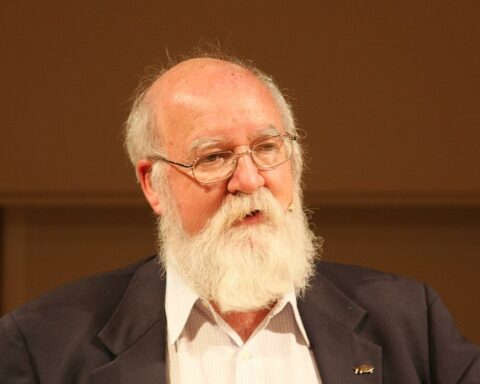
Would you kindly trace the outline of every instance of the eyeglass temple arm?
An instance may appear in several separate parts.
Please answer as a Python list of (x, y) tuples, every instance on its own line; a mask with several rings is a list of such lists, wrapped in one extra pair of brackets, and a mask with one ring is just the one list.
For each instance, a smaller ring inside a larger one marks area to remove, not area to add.
[(164, 157), (158, 155), (156, 156), (152, 156), (148, 158), (152, 161), (159, 161), (159, 160), (163, 161), (180, 166), (186, 168), (192, 168), (194, 164), (186, 164), (173, 161), (170, 160)]

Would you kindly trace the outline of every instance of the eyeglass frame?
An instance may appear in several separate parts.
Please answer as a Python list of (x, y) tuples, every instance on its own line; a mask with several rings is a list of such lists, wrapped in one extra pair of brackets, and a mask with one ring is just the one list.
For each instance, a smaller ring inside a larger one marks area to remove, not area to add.
[[(297, 136), (286, 133), (287, 134), (279, 134), (266, 137), (255, 141), (251, 143), (249, 149), (245, 151), (240, 153), (236, 153), (232, 150), (218, 151), (196, 157), (191, 164), (187, 164), (174, 161), (170, 160), (165, 157), (161, 155), (148, 156), (149, 160), (154, 162), (158, 161), (162, 161), (188, 169), (192, 169), (192, 177), (197, 181), (202, 184), (211, 184), (218, 183), (222, 181), (226, 180), (232, 176), (235, 172), (237, 168), (238, 164), (238, 159), (243, 156), (249, 154), (253, 163), (258, 169), (266, 171), (274, 169), (290, 160), (292, 155), (284, 161), (274, 166), (270, 167), (263, 167), (258, 165), (255, 161), (253, 157), (253, 153), (252, 149), (257, 145), (262, 142), (273, 138), (280, 137), (284, 137), (289, 138), (292, 142), (297, 140)], [(195, 176), (194, 167), (197, 162), (204, 157), (213, 155), (217, 153), (224, 153), (226, 152), (231, 152), (235, 157), (235, 164), (232, 170), (226, 177), (222, 179), (209, 182), (201, 181)]]

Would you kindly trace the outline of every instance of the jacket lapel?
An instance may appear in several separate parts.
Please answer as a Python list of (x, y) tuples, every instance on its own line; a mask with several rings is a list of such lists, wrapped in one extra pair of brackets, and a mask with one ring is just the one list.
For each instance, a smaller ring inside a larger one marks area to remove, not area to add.
[[(113, 361), (92, 371), (92, 384), (153, 384), (166, 383), (167, 368), (166, 361), (166, 321), (164, 305), (165, 295), (165, 280), (160, 274), (157, 262), (153, 260), (140, 267), (135, 273), (123, 298), (110, 320), (98, 335), (99, 340), (113, 356)], [(302, 320), (309, 338), (319, 372), (324, 384), (341, 384), (382, 383), (382, 374), (381, 347), (362, 337), (358, 331), (363, 319), (367, 316), (366, 311), (348, 297), (319, 273), (304, 298), (297, 301)], [(373, 374), (354, 375), (354, 367), (366, 364), (376, 367)]]
[[(367, 315), (365, 310), (354, 302), (319, 273), (311, 289), (306, 293), (305, 298), (298, 301), (299, 310), (311, 344), (319, 372), (324, 384), (371, 383), (382, 383), (381, 360), (381, 347), (365, 339), (357, 333), (356, 329)], [(364, 364), (375, 367), (374, 373), (354, 374), (354, 368)]]
[(156, 260), (152, 260), (139, 268), (132, 278), (123, 299), (107, 324), (98, 334), (99, 341), (114, 355), (114, 360), (92, 372), (92, 383), (97, 384), (131, 384), (135, 383), (150, 384), (166, 383), (166, 354), (165, 350), (166, 322), (164, 306), (165, 292), (165, 280), (160, 274), (160, 267), (156, 264)]

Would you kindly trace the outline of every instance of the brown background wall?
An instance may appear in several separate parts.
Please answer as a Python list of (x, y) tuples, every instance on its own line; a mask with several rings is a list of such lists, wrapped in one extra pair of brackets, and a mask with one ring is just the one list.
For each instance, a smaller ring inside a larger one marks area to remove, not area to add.
[(315, 230), (326, 238), (324, 259), (360, 264), (406, 275), (428, 283), (440, 292), (465, 335), (480, 344), (480, 309), (478, 304), (480, 261), (480, 163), (478, 153), (480, 112), (478, 106), (480, 95), (479, 3), (475, 1), (396, 2), (376, 1), (288, 2), (189, 2), (144, 1), (141, 6), (125, 1), (45, 2), (3, 2), (0, 11), (1, 76), (0, 205), (2, 212), (2, 307), (4, 312), (49, 289), (77, 277), (120, 266), (153, 252), (152, 218), (139, 193), (121, 145), (121, 125), (127, 114), (129, 96), (145, 66), (164, 58), (167, 48), (171, 56), (188, 50), (202, 39), (217, 39), (240, 56), (251, 58), (259, 67), (272, 74), (291, 95), (300, 125), (306, 132), (311, 158), (307, 178), (307, 199), (314, 212)]

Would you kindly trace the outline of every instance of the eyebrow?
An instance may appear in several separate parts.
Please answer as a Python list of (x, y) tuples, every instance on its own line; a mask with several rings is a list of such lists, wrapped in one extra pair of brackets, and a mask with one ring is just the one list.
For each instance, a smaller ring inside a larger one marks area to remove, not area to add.
[[(203, 150), (220, 145), (225, 142), (219, 138), (213, 138), (205, 137), (194, 140), (190, 146), (190, 151), (189, 149), (190, 154), (194, 154), (199, 151)], [(257, 134), (257, 138), (252, 141), (252, 143), (264, 137), (270, 136), (274, 136), (280, 134), (280, 133), (274, 126), (270, 125), (270, 126), (262, 130)]]
[(270, 126), (260, 131), (258, 138), (264, 137), (267, 136), (273, 136), (281, 134), (278, 129), (271, 125)]
[(213, 147), (222, 143), (222, 139), (212, 138), (200, 138), (193, 141), (190, 147), (190, 153), (194, 153), (198, 151)]

